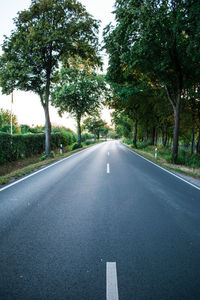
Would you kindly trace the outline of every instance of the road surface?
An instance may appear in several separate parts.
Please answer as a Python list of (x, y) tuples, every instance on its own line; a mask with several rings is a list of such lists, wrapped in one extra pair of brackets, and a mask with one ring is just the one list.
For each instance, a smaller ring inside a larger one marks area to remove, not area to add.
[(118, 142), (111, 141), (87, 149), (35, 173), (0, 189), (0, 299), (36, 299), (98, 300), (173, 299), (200, 299), (200, 190), (183, 181), (135, 154)]

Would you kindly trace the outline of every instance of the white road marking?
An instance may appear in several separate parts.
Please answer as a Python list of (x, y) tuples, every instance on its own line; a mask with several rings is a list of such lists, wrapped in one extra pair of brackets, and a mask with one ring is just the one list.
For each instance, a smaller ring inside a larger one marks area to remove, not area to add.
[(127, 147), (123, 145), (125, 148), (134, 154), (142, 158), (152, 164), (168, 173), (172, 175), (186, 183), (199, 190), (200, 190), (200, 188), (197, 186), (184, 179), (173, 173), (164, 168), (153, 162), (140, 155), (134, 151), (131, 150)]
[(12, 186), (13, 186), (33, 176), (39, 173), (60, 163), (77, 155), (79, 155), (84, 152), (90, 150), (92, 147), (93, 149), (98, 147), (100, 145), (94, 145), (94, 146), (80, 151), (71, 155), (56, 162), (49, 165), (48, 166), (41, 169), (16, 181), (10, 184), (9, 184), (2, 188), (0, 188), (0, 192), (9, 188)]
[(110, 155), (109, 151), (108, 153), (108, 157)]
[(116, 262), (107, 262), (106, 265), (106, 300), (119, 300), (118, 289), (117, 277)]
[(107, 164), (107, 172), (109, 175), (110, 171), (110, 167), (108, 162)]

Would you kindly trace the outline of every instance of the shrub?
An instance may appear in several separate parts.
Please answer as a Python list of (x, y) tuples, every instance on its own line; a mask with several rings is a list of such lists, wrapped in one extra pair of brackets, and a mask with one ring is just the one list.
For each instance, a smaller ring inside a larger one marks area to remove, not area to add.
[(123, 137), (122, 142), (128, 144), (129, 145), (133, 144), (133, 140), (124, 138)]
[(91, 140), (86, 140), (83, 144), (87, 146), (88, 145), (96, 143), (95, 141)]
[(82, 147), (82, 145), (77, 144), (79, 143), (74, 143), (71, 148), (71, 150), (75, 150)]
[[(16, 135), (12, 135), (5, 133), (0, 133), (0, 164), (26, 157), (30, 157), (34, 155), (43, 153), (45, 149), (45, 134), (32, 134)], [(63, 146), (67, 146), (72, 144), (73, 140), (73, 133), (67, 132), (65, 133), (53, 133), (51, 136), (51, 149), (55, 149), (60, 147), (60, 144), (63, 144)]]
[(49, 153), (51, 154), (46, 155), (46, 154), (41, 157), (40, 161), (42, 161), (48, 158), (53, 158), (55, 155), (53, 151), (51, 152)]
[(140, 149), (144, 149), (150, 146), (151, 144), (151, 142), (137, 142), (137, 148)]

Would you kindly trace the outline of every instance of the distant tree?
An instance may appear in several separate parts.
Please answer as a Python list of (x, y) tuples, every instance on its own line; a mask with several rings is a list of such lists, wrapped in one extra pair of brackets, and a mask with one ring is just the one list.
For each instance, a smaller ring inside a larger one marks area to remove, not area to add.
[(76, 55), (90, 59), (99, 63), (97, 52), (97, 46), (98, 42), (97, 38), (98, 26), (98, 22), (89, 15), (81, 3), (75, 0), (32, 0), (30, 8), (18, 13), (18, 17), (14, 21), (16, 28), (11, 34), (11, 36), (5, 38), (2, 49), (3, 53), (0, 59), (0, 83), (3, 93), (9, 94), (15, 89), (34, 92), (39, 96), (45, 115), (45, 150), (46, 154), (50, 154), (50, 140), (51, 126), (49, 112), (49, 100), (52, 81), (54, 80), (61, 61), (65, 56), (65, 60)]
[(98, 110), (101, 105), (102, 100), (102, 96), (106, 88), (104, 78), (102, 75), (98, 75), (91, 67), (88, 63), (78, 59), (72, 61), (70, 65), (62, 68), (59, 77), (59, 81), (55, 86), (52, 93), (51, 97), (51, 101), (53, 105), (57, 108), (60, 115), (66, 112), (70, 113), (76, 119), (77, 125), (78, 140), (78, 144), (81, 145), (81, 118), (87, 114), (91, 114)]
[(88, 130), (90, 133), (94, 134), (94, 140), (96, 141), (97, 137), (99, 140), (99, 136), (102, 129), (105, 128), (106, 123), (101, 119), (99, 115), (94, 115), (85, 119), (83, 123), (84, 128)]
[(111, 129), (105, 122), (104, 127), (100, 128), (100, 135), (107, 140), (107, 135), (108, 137), (109, 130), (111, 130)]
[(26, 134), (31, 132), (31, 127), (29, 125), (23, 124), (21, 125), (20, 126), (21, 130), (21, 134)]
[[(8, 110), (0, 109), (0, 131), (8, 133), (12, 132), (11, 131), (11, 112)], [(13, 132), (15, 133), (19, 133), (17, 118), (13, 113), (12, 118)]]

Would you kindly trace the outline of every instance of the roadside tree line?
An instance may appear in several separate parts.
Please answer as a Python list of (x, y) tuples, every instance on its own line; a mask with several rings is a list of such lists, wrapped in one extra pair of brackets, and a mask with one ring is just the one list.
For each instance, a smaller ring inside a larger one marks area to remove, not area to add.
[(109, 24), (104, 30), (104, 38), (105, 48), (109, 56), (109, 64), (107, 78), (113, 90), (113, 96), (108, 101), (109, 106), (115, 109), (115, 120), (122, 129), (124, 123), (126, 134), (130, 130), (130, 126), (134, 126), (134, 134), (133, 145), (137, 146), (138, 132), (141, 139), (155, 143), (159, 134), (162, 138), (163, 147), (172, 139), (172, 160), (177, 161), (180, 138), (187, 141), (191, 146), (192, 153), (196, 138), (196, 152), (200, 155), (200, 50), (199, 46), (200, 26), (200, 2), (196, 0), (187, 1), (183, 0), (140, 0), (115, 0), (115, 11), (116, 25)]

